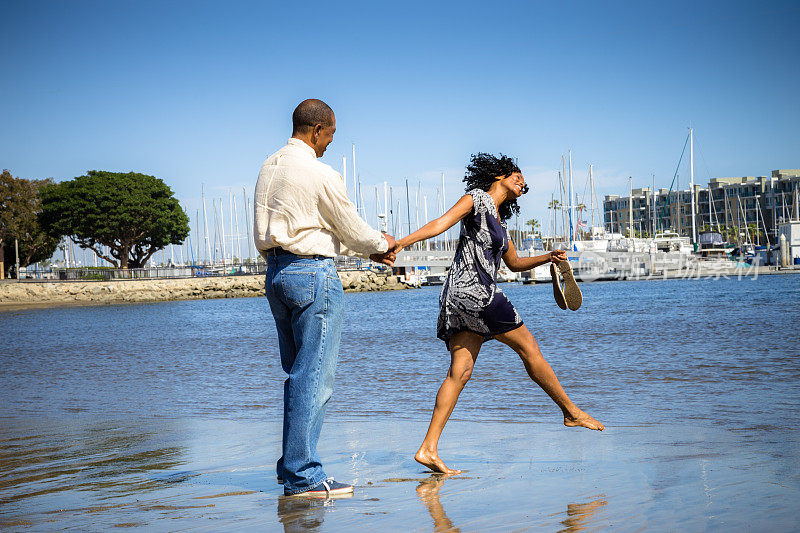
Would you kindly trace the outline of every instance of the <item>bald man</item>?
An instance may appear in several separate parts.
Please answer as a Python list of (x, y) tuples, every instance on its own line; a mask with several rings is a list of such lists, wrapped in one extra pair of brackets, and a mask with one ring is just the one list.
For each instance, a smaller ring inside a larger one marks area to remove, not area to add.
[(286, 495), (331, 496), (353, 493), (353, 485), (336, 481), (325, 473), (317, 453), (317, 446), (327, 403), (332, 393), (339, 348), (343, 309), (343, 289), (332, 258), (338, 255), (354, 255), (391, 265), (394, 259), (394, 239), (372, 228), (361, 218), (348, 198), (342, 178), (334, 169), (318, 160), (331, 142), (336, 129), (335, 116), (330, 107), (319, 99), (309, 99), (300, 103), (292, 114), (293, 131), (288, 143), (265, 161), (261, 169), (255, 191), (255, 245), (267, 261), (266, 294), (276, 326), (282, 368), (289, 375), (284, 383), (283, 456), (277, 461), (277, 475)]

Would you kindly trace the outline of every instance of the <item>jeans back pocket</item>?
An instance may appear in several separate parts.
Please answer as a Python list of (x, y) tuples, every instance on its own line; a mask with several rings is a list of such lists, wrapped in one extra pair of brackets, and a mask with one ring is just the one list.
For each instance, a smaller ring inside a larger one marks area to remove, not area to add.
[(283, 295), (286, 301), (296, 306), (303, 306), (314, 300), (314, 290), (316, 278), (315, 272), (302, 272), (284, 271), (280, 273), (280, 278)]

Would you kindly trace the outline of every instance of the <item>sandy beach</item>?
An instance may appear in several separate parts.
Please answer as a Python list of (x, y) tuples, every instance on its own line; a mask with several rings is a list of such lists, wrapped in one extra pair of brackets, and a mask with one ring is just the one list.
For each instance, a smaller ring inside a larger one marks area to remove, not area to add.
[[(397, 531), (620, 530), (795, 530), (799, 524), (794, 503), (800, 499), (795, 451), (800, 441), (799, 431), (772, 427), (732, 428), (694, 426), (612, 426), (602, 433), (563, 428), (554, 423), (479, 423), (455, 420), (447, 429), (441, 452), (465, 473), (447, 478), (432, 474), (413, 461), (413, 450), (424, 432), (426, 422), (366, 417), (358, 419), (335, 419), (326, 424), (320, 449), (330, 473), (357, 485), (354, 497), (330, 501), (283, 497), (271, 463), (279, 448), (279, 424), (218, 420), (160, 419), (71, 423), (68, 430), (55, 422), (48, 428), (3, 423), (3, 470), (15, 465), (14, 474), (5, 476), (0, 493), (3, 510), (0, 525), (8, 528), (105, 530), (118, 527), (164, 530), (362, 531), (367, 530)], [(48, 439), (48, 429), (68, 437), (58, 445)], [(778, 448), (768, 444), (776, 439), (784, 442)]]

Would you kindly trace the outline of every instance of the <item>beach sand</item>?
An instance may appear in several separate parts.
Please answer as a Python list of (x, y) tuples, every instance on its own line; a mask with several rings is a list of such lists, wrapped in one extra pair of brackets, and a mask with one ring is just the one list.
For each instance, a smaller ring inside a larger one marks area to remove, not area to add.
[(285, 497), (275, 478), (273, 465), (280, 448), (280, 424), (241, 420), (151, 419), (99, 422), (78, 417), (68, 421), (0, 422), (3, 434), (0, 491), (0, 526), (16, 530), (141, 528), (150, 530), (371, 531), (471, 531), (616, 529), (695, 530), (717, 529), (786, 531), (797, 530), (796, 502), (800, 500), (797, 451), (800, 435), (794, 430), (773, 427), (747, 428), (684, 426), (613, 426), (601, 433), (562, 427), (555, 423), (525, 423), (452, 421), (446, 429), (439, 451), (450, 465), (464, 470), (464, 474), (448, 477), (433, 474), (413, 461), (413, 454), (427, 427), (426, 422), (380, 418), (332, 419), (325, 424), (320, 452), (328, 474), (356, 485), (354, 497), (332, 500)]

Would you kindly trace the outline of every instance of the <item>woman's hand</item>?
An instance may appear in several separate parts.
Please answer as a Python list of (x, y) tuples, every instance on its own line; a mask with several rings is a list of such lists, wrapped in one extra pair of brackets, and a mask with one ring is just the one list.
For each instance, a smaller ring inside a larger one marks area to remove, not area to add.
[(549, 253), (550, 258), (550, 262), (557, 264), (563, 261), (567, 261), (568, 260), (566, 252), (563, 250), (554, 250)]

